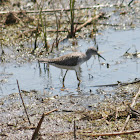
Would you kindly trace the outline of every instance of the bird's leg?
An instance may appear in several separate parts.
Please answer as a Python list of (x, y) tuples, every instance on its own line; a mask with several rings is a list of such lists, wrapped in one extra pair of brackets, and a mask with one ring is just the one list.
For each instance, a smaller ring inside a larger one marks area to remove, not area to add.
[(80, 80), (77, 86), (77, 89), (80, 90)]
[(78, 76), (78, 75), (77, 71), (75, 71), (77, 78), (77, 79), (79, 82), (80, 84), (81, 81)]
[(65, 87), (64, 83), (66, 75), (68, 71), (67, 69), (63, 78), (63, 89)]
[(77, 78), (78, 82), (79, 81), (77, 89), (79, 90), (80, 89), (80, 85), (81, 81), (78, 76), (78, 74), (75, 70)]
[(78, 72), (75, 70), (75, 71), (77, 78), (78, 82), (79, 81), (77, 88), (79, 90), (80, 90), (80, 86), (81, 80), (79, 78), (78, 73), (79, 72), (81, 72), (81, 69), (80, 66)]

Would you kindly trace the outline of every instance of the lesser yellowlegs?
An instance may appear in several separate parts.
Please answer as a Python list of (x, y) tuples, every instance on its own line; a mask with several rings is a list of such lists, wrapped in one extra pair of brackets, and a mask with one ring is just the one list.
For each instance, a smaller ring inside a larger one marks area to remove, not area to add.
[(41, 58), (37, 60), (42, 63), (47, 63), (59, 68), (64, 69), (66, 69), (66, 71), (63, 78), (63, 88), (64, 86), (64, 82), (66, 75), (69, 69), (70, 70), (75, 70), (77, 78), (77, 79), (79, 82), (80, 85), (80, 79), (79, 79), (77, 71), (78, 71), (81, 64), (82, 64), (91, 58), (92, 55), (97, 55), (103, 59), (105, 60), (106, 59), (102, 57), (98, 52), (96, 48), (92, 47), (90, 48), (88, 48), (85, 54), (80, 52), (74, 52), (66, 55), (51, 59), (45, 58)]

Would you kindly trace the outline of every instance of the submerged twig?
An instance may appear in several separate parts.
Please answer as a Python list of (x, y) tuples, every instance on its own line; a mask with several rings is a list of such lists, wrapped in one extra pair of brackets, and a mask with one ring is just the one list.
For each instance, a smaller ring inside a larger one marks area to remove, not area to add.
[[(139, 89), (132, 101), (132, 104), (130, 105), (131, 109), (135, 104), (137, 98), (140, 94), (140, 86)], [(121, 132), (124, 131), (128, 123), (130, 118), (130, 114), (129, 114), (126, 119), (125, 123), (122, 129), (121, 128)]]
[(89, 86), (92, 87), (107, 87), (112, 86), (110, 87), (119, 86), (126, 86), (130, 84), (135, 84), (139, 82), (140, 82), (139, 78), (138, 80), (132, 82), (124, 83), (119, 82), (115, 84), (111, 84), (101, 85)]
[(129, 52), (128, 51), (132, 48), (129, 48), (125, 53), (125, 54)]
[(20, 97), (22, 101), (23, 106), (28, 119), (29, 124), (31, 125), (31, 124), (27, 111), (22, 97), (19, 85), (18, 81), (17, 79), (17, 84), (19, 92)]

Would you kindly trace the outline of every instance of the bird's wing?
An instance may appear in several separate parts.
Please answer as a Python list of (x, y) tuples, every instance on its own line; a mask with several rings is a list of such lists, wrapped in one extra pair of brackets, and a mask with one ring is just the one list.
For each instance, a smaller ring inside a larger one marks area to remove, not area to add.
[(79, 61), (84, 54), (80, 53), (72, 53), (70, 54), (69, 54), (56, 58), (49, 60), (48, 63), (53, 64), (61, 65), (64, 66), (62, 65), (69, 66), (76, 66), (79, 62)]
[(86, 54), (76, 52), (75, 53), (71, 53), (66, 55), (51, 59), (45, 58), (39, 58), (38, 61), (42, 63), (54, 64), (58, 65), (67, 66), (75, 66), (79, 64), (82, 60), (85, 55)]

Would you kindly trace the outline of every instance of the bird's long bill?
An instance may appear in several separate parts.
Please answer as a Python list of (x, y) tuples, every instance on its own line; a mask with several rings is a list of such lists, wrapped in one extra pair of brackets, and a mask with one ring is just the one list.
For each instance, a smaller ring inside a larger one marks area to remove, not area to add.
[(107, 60), (103, 57), (102, 57), (98, 52), (97, 54), (98, 56), (105, 60)]

